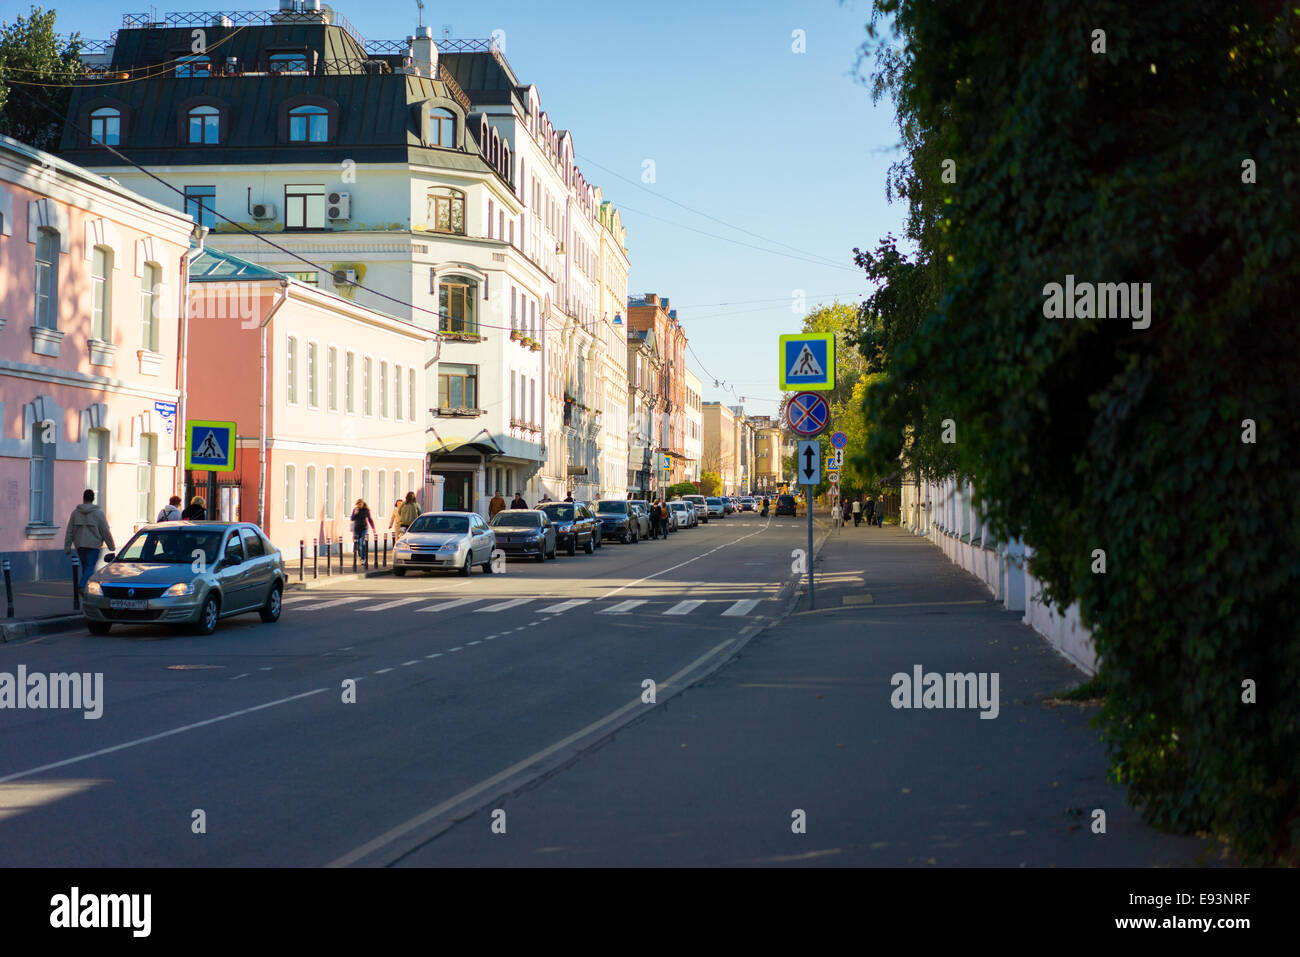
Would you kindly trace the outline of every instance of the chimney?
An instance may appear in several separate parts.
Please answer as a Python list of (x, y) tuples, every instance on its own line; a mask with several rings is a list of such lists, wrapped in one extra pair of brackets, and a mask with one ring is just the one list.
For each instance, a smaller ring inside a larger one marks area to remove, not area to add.
[(411, 64), (414, 69), (421, 74), (431, 77), (437, 77), (437, 64), (438, 52), (432, 36), (432, 28), (428, 26), (418, 26), (414, 36), (409, 36), (405, 39), (409, 45)]
[(647, 293), (644, 297), (645, 303), (648, 305), (656, 305), (658, 302), (658, 296), (654, 293)]

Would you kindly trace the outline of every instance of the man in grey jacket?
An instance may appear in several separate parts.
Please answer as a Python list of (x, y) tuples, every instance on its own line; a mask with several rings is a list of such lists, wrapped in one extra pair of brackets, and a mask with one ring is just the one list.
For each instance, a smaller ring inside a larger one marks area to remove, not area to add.
[(101, 545), (106, 544), (110, 550), (116, 548), (103, 509), (94, 504), (94, 490), (86, 489), (83, 494), (83, 503), (75, 508), (69, 518), (65, 535), (65, 554), (71, 554), (72, 548), (76, 547), (81, 566), (79, 589), (84, 592), (86, 582), (94, 571), (98, 560)]

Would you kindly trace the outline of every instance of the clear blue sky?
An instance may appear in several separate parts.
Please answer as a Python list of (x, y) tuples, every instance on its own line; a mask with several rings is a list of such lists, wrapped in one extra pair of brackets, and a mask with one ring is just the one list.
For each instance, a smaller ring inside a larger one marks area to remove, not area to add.
[[(891, 104), (872, 105), (868, 90), (850, 76), (870, 13), (867, 0), (750, 0), (639, 3), (598, 1), (479, 0), (451, 5), (426, 0), (424, 20), (439, 38), (445, 24), (458, 38), (481, 38), (503, 29), (506, 56), (522, 82), (537, 84), (544, 106), (559, 129), (572, 129), (580, 168), (623, 211), (632, 266), (628, 294), (655, 292), (669, 297), (696, 353), (691, 365), (704, 382), (704, 398), (735, 404), (743, 394), (747, 411), (761, 415), (777, 410), (777, 335), (798, 330), (802, 318), (791, 309), (795, 290), (804, 290), (809, 308), (836, 298), (857, 302), (868, 285), (850, 261), (853, 246), (872, 247), (879, 236), (899, 228), (905, 209), (884, 199), (885, 171), (898, 154)], [(403, 39), (417, 23), (416, 0), (335, 0), (330, 4), (369, 39)], [(79, 30), (86, 39), (103, 39), (120, 26), (122, 14), (147, 12), (131, 0), (58, 0), (58, 31)], [(210, 0), (162, 1), (156, 12), (222, 9)], [(233, 0), (226, 10), (275, 9), (278, 0)], [(656, 182), (642, 184), (643, 161), (654, 160)], [(792, 52), (794, 30), (805, 31), (806, 53)], [(4, 20), (28, 5), (5, 0)], [(769, 251), (748, 248), (682, 227), (722, 236)], [(832, 259), (840, 268), (800, 260)], [(762, 237), (728, 228), (698, 212)], [(714, 377), (736, 390), (713, 388)]]

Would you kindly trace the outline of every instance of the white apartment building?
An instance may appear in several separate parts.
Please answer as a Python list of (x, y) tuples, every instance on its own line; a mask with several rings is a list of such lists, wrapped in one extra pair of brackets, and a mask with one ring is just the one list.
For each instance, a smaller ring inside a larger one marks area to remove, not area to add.
[(702, 382), (688, 367), (685, 372), (686, 386), (685, 417), (685, 433), (684, 437), (686, 457), (685, 481), (700, 481), (700, 466), (703, 448)]

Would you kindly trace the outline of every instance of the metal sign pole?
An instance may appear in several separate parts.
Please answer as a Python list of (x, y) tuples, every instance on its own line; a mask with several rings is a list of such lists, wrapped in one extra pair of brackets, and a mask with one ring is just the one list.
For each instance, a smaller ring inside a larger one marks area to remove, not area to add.
[(808, 496), (807, 511), (808, 557), (809, 595), (810, 599), (809, 606), (810, 610), (815, 609), (815, 587), (813, 553), (813, 528), (811, 503), (812, 497), (810, 492)]

